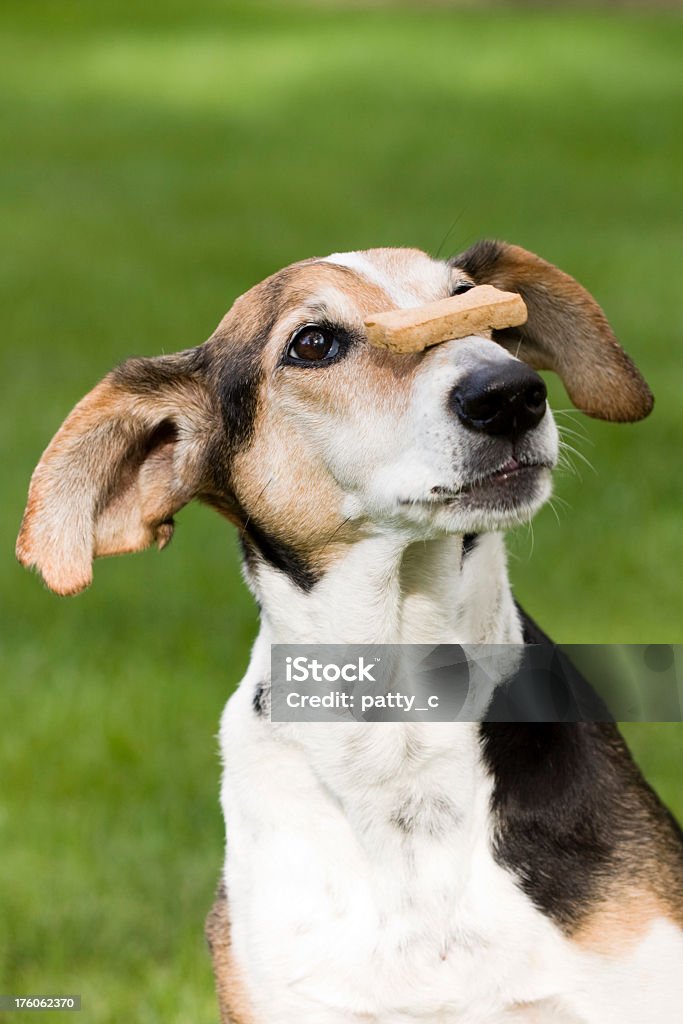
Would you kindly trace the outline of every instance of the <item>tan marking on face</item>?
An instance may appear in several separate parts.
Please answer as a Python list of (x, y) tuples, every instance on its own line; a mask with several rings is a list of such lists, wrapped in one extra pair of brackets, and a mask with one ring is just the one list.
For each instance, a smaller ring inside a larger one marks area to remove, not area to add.
[[(36, 469), (17, 546), (17, 556), (24, 565), (37, 567), (50, 587), (60, 594), (76, 593), (91, 583), (93, 557), (136, 551), (151, 544), (166, 545), (173, 531), (172, 514), (195, 496), (207, 501), (239, 523), (241, 510), (232, 506), (231, 483), (249, 515), (252, 504), (263, 518), (263, 528), (307, 551), (320, 553), (335, 530), (339, 544), (347, 540), (341, 506), (344, 496), (314, 450), (307, 451), (307, 437), (292, 437), (291, 407), (344, 418), (355, 415), (362, 436), (364, 411), (397, 412), (405, 402), (417, 363), (409, 358), (394, 361), (364, 345), (363, 318), (396, 303), (379, 282), (390, 280), (391, 287), (409, 285), (413, 301), (427, 301), (446, 286), (450, 270), (416, 250), (373, 250), (363, 255), (365, 266), (374, 267), (374, 279), (334, 263), (311, 259), (278, 272), (236, 300), (205, 347), (176, 355), (129, 361), (110, 374), (78, 404), (55, 436)], [(322, 318), (351, 330), (361, 339), (348, 358), (323, 373), (277, 367), (291, 331)], [(262, 377), (255, 418), (245, 407), (245, 436), (234, 440), (229, 432), (221, 436), (221, 388), (233, 368), (237, 403), (250, 372), (255, 388), (260, 369)], [(166, 420), (177, 433), (168, 443), (154, 434)], [(242, 453), (233, 467), (230, 456), (251, 441), (251, 459)], [(212, 475), (204, 477), (203, 461), (208, 452), (214, 460)]]
[[(334, 533), (336, 544), (348, 541), (342, 504), (347, 496), (321, 452), (320, 431), (314, 444), (316, 414), (323, 430), (346, 424), (346, 446), (357, 460), (372, 451), (374, 473), (386, 455), (395, 456), (381, 437), (401, 439), (401, 420), (423, 359), (430, 359), (429, 371), (438, 368), (431, 354), (396, 355), (368, 349), (363, 320), (380, 311), (421, 305), (443, 298), (458, 283), (485, 274), (495, 285), (499, 274), (533, 293), (536, 308), (519, 354), (533, 365), (551, 365), (559, 371), (584, 359), (596, 384), (596, 338), (606, 323), (599, 309), (568, 276), (517, 247), (483, 244), (448, 265), (414, 249), (375, 249), (304, 261), (274, 275), (239, 297), (207, 343), (188, 353), (125, 362), (81, 401), (59, 430), (35, 471), (16, 555), (25, 565), (38, 567), (50, 587), (61, 594), (74, 593), (88, 585), (94, 556), (138, 550), (154, 542), (163, 547), (172, 534), (171, 515), (195, 496), (205, 500), (242, 526), (254, 508), (266, 529), (319, 558)], [(357, 341), (347, 356), (328, 368), (308, 369), (278, 366), (292, 330), (322, 319), (352, 331)], [(630, 363), (617, 347), (600, 388), (605, 392), (622, 390)], [(620, 406), (591, 413), (616, 418), (637, 417), (633, 394)], [(174, 444), (159, 443), (157, 431), (166, 419), (175, 431)], [(564, 347), (545, 341), (546, 328), (557, 329), (569, 339)], [(351, 491), (359, 487), (356, 475), (336, 459)], [(604, 337), (598, 356), (610, 351), (611, 339)], [(243, 508), (235, 504), (232, 485)], [(362, 487), (373, 480), (367, 472)]]
[(288, 545), (307, 558), (314, 570), (322, 570), (340, 544), (347, 543), (358, 537), (357, 527), (352, 524), (345, 525), (342, 507), (344, 495), (324, 468), (305, 451), (299, 450), (297, 439), (283, 435), (281, 419), (266, 412), (262, 427), (250, 448), (236, 457), (233, 476), (236, 495), (250, 522), (269, 535)]
[[(308, 556), (315, 567), (321, 569), (332, 561), (340, 547), (358, 538), (363, 524), (345, 522), (343, 507), (345, 495), (325, 465), (324, 458), (301, 428), (301, 418), (329, 417), (331, 422), (351, 417), (368, 424), (382, 414), (396, 418), (406, 405), (421, 355), (396, 356), (366, 345), (364, 320), (370, 313), (390, 307), (393, 301), (379, 285), (332, 263), (310, 261), (287, 269), (241, 297), (220, 326), (229, 334), (234, 333), (237, 321), (250, 326), (270, 321), (269, 296), (277, 295), (277, 314), (261, 359), (263, 373), (252, 443), (235, 457), (232, 476), (235, 493), (242, 507), (260, 528)], [(330, 367), (308, 368), (278, 365), (292, 335), (299, 327), (322, 320), (355, 332), (360, 339), (346, 357)], [(406, 260), (398, 255), (386, 259), (401, 266)]]

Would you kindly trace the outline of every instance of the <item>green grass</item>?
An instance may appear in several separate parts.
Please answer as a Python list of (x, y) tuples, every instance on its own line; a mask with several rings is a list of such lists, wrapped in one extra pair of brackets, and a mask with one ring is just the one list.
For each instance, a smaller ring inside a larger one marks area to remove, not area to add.
[[(650, 421), (619, 428), (576, 418), (580, 448), (596, 467), (558, 481), (560, 524), (548, 508), (536, 519), (534, 550), (525, 530), (513, 539), (512, 573), (519, 597), (557, 639), (567, 642), (681, 642), (680, 411), (683, 320), (680, 314), (683, 142), (680, 132), (682, 21), (678, 16), (405, 10), (350, 12), (211, 2), (63, 3), (5, 1), (0, 83), (3, 104), (0, 275), (3, 317), (0, 451), (5, 478), (1, 511), (3, 724), (0, 742), (0, 991), (80, 991), (88, 1023), (131, 1020), (144, 1024), (200, 1024), (217, 1019), (201, 925), (223, 854), (215, 734), (222, 705), (245, 666), (257, 616), (238, 577), (236, 549), (228, 528), (204, 508), (186, 510), (170, 550), (97, 564), (94, 589), (76, 600), (57, 600), (13, 563), (12, 550), (29, 474), (41, 450), (73, 403), (114, 364), (130, 354), (170, 351), (202, 341), (239, 291), (294, 259), (341, 249), (394, 243), (457, 251), (483, 235), (505, 237), (540, 252), (583, 279), (600, 298), (620, 335), (652, 384), (658, 404)], [(628, 738), (657, 788), (682, 815), (680, 726), (630, 726)]]

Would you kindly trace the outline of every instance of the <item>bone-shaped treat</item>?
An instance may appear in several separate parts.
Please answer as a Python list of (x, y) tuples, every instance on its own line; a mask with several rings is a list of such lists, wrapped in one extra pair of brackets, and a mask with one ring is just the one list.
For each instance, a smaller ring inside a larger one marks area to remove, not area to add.
[(397, 353), (414, 353), (445, 341), (477, 334), (485, 330), (519, 326), (527, 321), (527, 310), (524, 302), (519, 294), (500, 290), (490, 285), (472, 287), (467, 292), (413, 308), (400, 309), (377, 313), (365, 320), (368, 340), (372, 345), (385, 348)]

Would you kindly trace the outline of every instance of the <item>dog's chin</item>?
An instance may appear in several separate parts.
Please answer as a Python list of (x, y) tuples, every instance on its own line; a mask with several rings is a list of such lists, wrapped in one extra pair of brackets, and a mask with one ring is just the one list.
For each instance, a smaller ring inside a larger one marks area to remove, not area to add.
[(466, 533), (499, 530), (528, 522), (552, 495), (552, 467), (546, 463), (508, 465), (493, 473), (478, 476), (456, 487), (436, 487), (428, 499), (410, 503), (411, 513), (440, 532)]

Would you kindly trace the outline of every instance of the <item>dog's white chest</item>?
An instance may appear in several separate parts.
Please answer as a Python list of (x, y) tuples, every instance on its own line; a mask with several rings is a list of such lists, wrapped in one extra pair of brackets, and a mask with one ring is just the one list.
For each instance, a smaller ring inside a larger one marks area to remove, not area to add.
[(222, 736), (227, 757), (223, 800), (228, 826), (229, 853), (227, 875), (235, 950), (263, 1018), (273, 1023), (330, 1024), (366, 1019), (381, 1024), (505, 1021), (508, 1007), (545, 999), (563, 988), (565, 940), (551, 923), (533, 907), (509, 874), (496, 865), (489, 848), (489, 783), (479, 763), (476, 729), (467, 725), (419, 726), (306, 726), (304, 733), (273, 733), (270, 726), (243, 717), (244, 698), (238, 694), (225, 714)]

